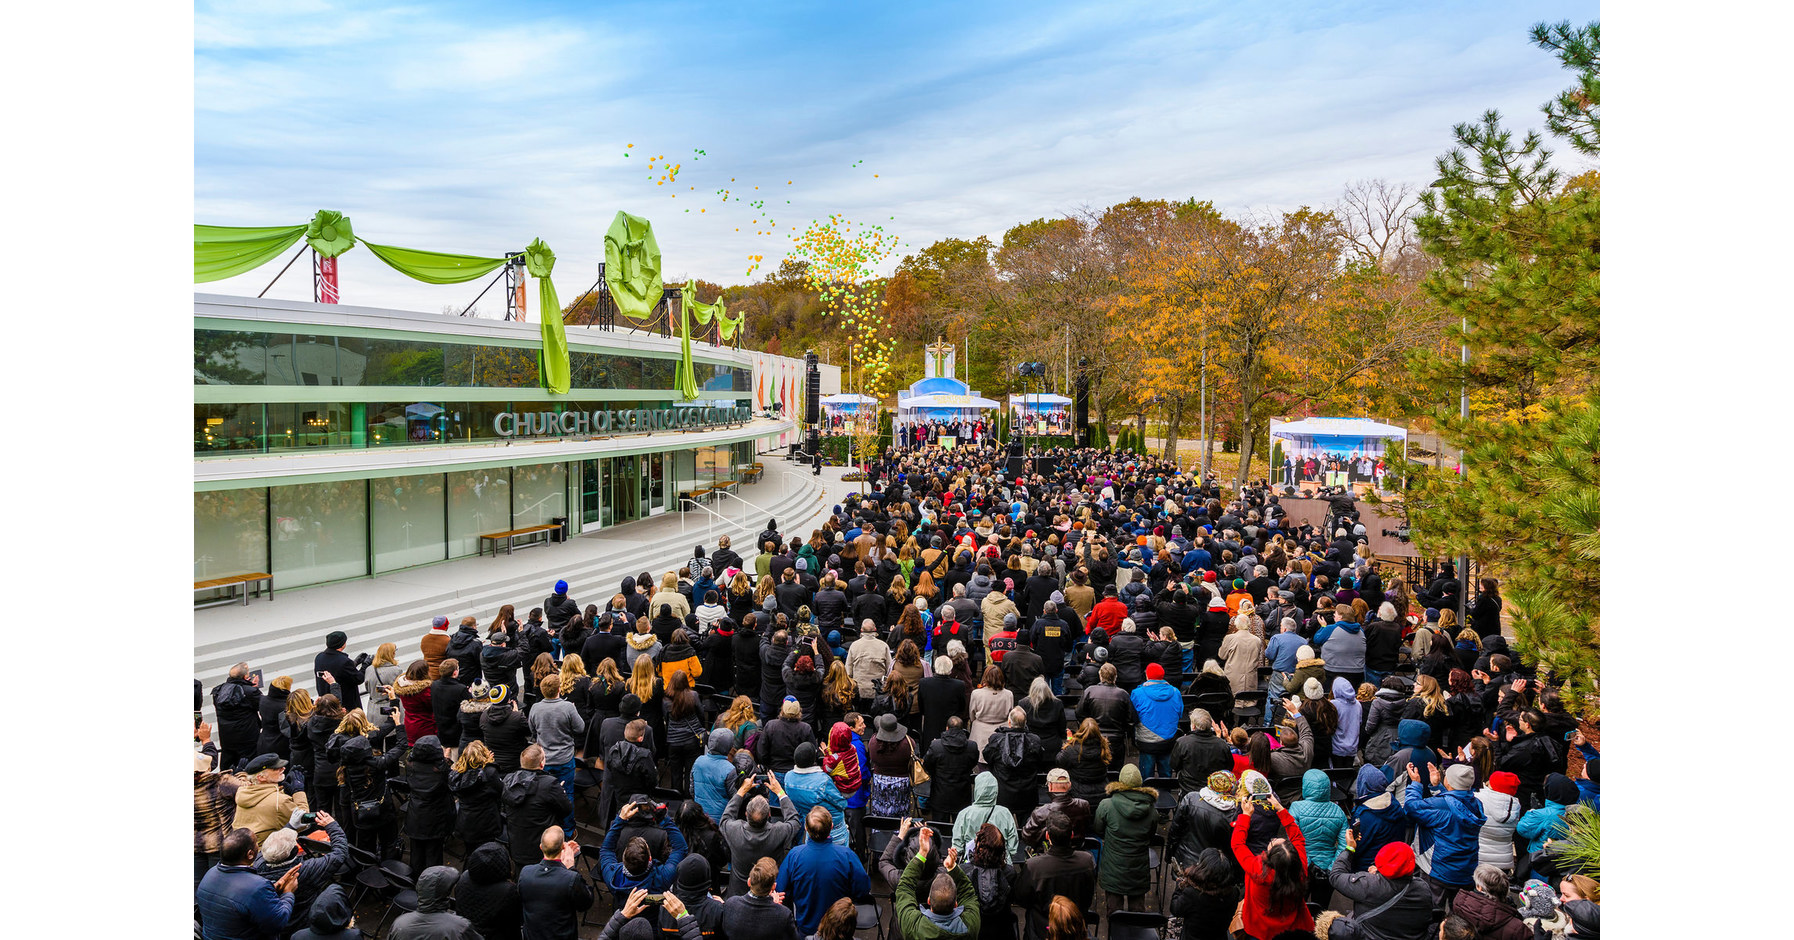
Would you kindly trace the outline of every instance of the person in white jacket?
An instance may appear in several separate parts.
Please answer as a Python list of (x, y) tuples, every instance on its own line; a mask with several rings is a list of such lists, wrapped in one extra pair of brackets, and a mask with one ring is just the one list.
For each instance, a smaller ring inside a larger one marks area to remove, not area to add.
[(1525, 811), (1516, 797), (1520, 784), (1518, 776), (1506, 771), (1492, 773), (1489, 781), (1475, 793), (1484, 810), (1485, 820), (1479, 832), (1479, 864), (1491, 865), (1509, 874), (1513, 872), (1516, 863), (1515, 844), (1516, 825)]

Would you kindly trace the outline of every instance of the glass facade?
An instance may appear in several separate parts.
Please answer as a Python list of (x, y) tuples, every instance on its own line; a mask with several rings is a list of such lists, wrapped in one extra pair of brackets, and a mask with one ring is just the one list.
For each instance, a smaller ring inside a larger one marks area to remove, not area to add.
[(749, 441), (716, 447), (399, 477), (201, 492), (194, 494), (194, 580), (259, 571), (271, 572), (278, 590), (373, 574), (477, 554), (480, 535), (568, 518), (577, 533), (632, 520), (663, 510), (677, 510), (676, 493), (736, 476), (734, 464), (751, 462), (754, 444)]
[(194, 493), (193, 571), (195, 580), (256, 572), (268, 572), (268, 542), (267, 491), (264, 487), (250, 489)]
[[(625, 411), (636, 409), (668, 410), (667, 402), (618, 401), (514, 402), (467, 402), (434, 398), (421, 400), (336, 403), (324, 402), (284, 403), (198, 403), (194, 404), (195, 455), (231, 452), (265, 453), (311, 449), (343, 449), (408, 445), (489, 443), (508, 439), (498, 434), (494, 422), (499, 415), (510, 413)], [(700, 403), (707, 406), (748, 406), (745, 400), (705, 400)], [(621, 433), (592, 430), (592, 437)]]
[(547, 524), (555, 518), (568, 516), (566, 509), (566, 463), (552, 463), (514, 467), (513, 471), (511, 493), (512, 500), (511, 515), (513, 528)]
[(270, 487), (273, 576), (278, 587), (287, 588), (368, 574), (367, 529), (367, 481), (340, 482)]
[[(539, 386), (538, 351), (532, 348), (416, 339), (342, 337), (288, 333), (195, 329), (195, 384), (241, 386), (356, 386), (534, 388)], [(570, 352), (571, 379), (574, 388), (617, 390), (671, 390), (677, 362), (670, 358), (602, 353), (576, 350)], [(694, 376), (705, 393), (749, 392), (751, 379), (749, 367), (694, 361)]]
[(478, 535), (511, 528), (511, 471), (507, 468), (494, 468), (449, 473), (445, 474), (448, 494), (448, 541), (450, 558), (477, 554), (479, 547)]
[(446, 557), (446, 518), (443, 473), (374, 479), (370, 481), (373, 510), (374, 571), (378, 573), (441, 560)]

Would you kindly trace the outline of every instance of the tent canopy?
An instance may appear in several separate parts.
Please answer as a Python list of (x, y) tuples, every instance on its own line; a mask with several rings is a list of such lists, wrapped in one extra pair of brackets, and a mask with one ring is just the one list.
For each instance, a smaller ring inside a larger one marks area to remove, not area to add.
[(823, 404), (836, 405), (876, 404), (878, 399), (859, 394), (847, 393), (841, 393), (824, 397), (820, 400)]
[(999, 403), (993, 400), (974, 395), (957, 395), (942, 393), (910, 396), (899, 401), (898, 406), (900, 410), (926, 409), (931, 408), (960, 409), (974, 408), (985, 409), (999, 407)]
[(1072, 399), (1065, 396), (1049, 393), (1044, 394), (1013, 394), (1009, 396), (1010, 404), (1039, 405), (1063, 405), (1072, 403)]
[(1271, 430), (1272, 437), (1290, 440), (1309, 437), (1322, 438), (1368, 438), (1405, 440), (1407, 435), (1406, 428), (1385, 424), (1368, 419), (1315, 417), (1278, 425)]

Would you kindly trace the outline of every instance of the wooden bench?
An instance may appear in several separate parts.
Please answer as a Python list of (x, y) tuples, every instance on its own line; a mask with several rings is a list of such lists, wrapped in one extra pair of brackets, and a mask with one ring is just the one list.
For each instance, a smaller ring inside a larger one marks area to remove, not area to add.
[(689, 500), (695, 504), (701, 503), (704, 497), (710, 495), (713, 491), (713, 487), (696, 487), (691, 489), (680, 491), (679, 496), (681, 500)]
[(493, 555), (498, 555), (496, 542), (505, 541), (507, 555), (512, 554), (518, 538), (543, 534), (543, 539), (531, 539), (525, 543), (525, 547), (536, 544), (547, 544), (551, 538), (551, 533), (562, 527), (554, 524), (542, 524), (493, 533), (483, 534), (478, 537), (480, 541), (476, 555), (483, 554), (488, 543), (492, 543)]
[(269, 573), (252, 572), (195, 581), (195, 592), (225, 587), (230, 589), (224, 597), (196, 606), (203, 607), (216, 606), (233, 602), (236, 598), (238, 592), (236, 586), (241, 584), (241, 603), (247, 607), (250, 595), (250, 585), (254, 585), (254, 592), (259, 598), (263, 583), (267, 583), (268, 599), (272, 602), (272, 577)]
[(735, 490), (738, 486), (738, 482), (733, 480), (724, 480), (716, 483), (712, 488), (713, 492), (722, 492)]
[(764, 476), (764, 463), (756, 462), (750, 466), (741, 470), (742, 482), (756, 483)]

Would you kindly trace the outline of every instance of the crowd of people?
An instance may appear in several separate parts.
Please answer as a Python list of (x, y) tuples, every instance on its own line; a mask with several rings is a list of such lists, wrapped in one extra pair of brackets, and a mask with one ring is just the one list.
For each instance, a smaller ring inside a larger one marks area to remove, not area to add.
[(845, 500), (815, 532), (784, 532), (771, 520), (747, 560), (724, 537), (674, 570), (625, 578), (615, 590), (560, 582), (528, 613), (435, 614), (412, 649), (390, 643), (351, 656), (349, 636), (331, 632), (310, 677), (261, 678), (244, 662), (209, 691), (218, 726), (195, 720), (195, 929), (202, 938), (359, 937), (355, 909), (379, 910), (390, 937), (573, 940), (587, 922), (603, 940), (839, 940), (876, 934), (914, 940), (1087, 940), (1151, 930), (1182, 939), (1599, 937), (1599, 870), (1567, 850), (1571, 831), (1599, 810), (1599, 757), (1560, 693), (1503, 639), (1499, 584), (1485, 579), (1463, 604), (1448, 565), (1413, 584), (1372, 556), (1347, 498), (1318, 526), (1292, 524), (1267, 486), (1228, 492), (1164, 462), (1131, 453), (1059, 449), (1051, 473), (1009, 477), (992, 447), (894, 448), (867, 469), (872, 492)]

